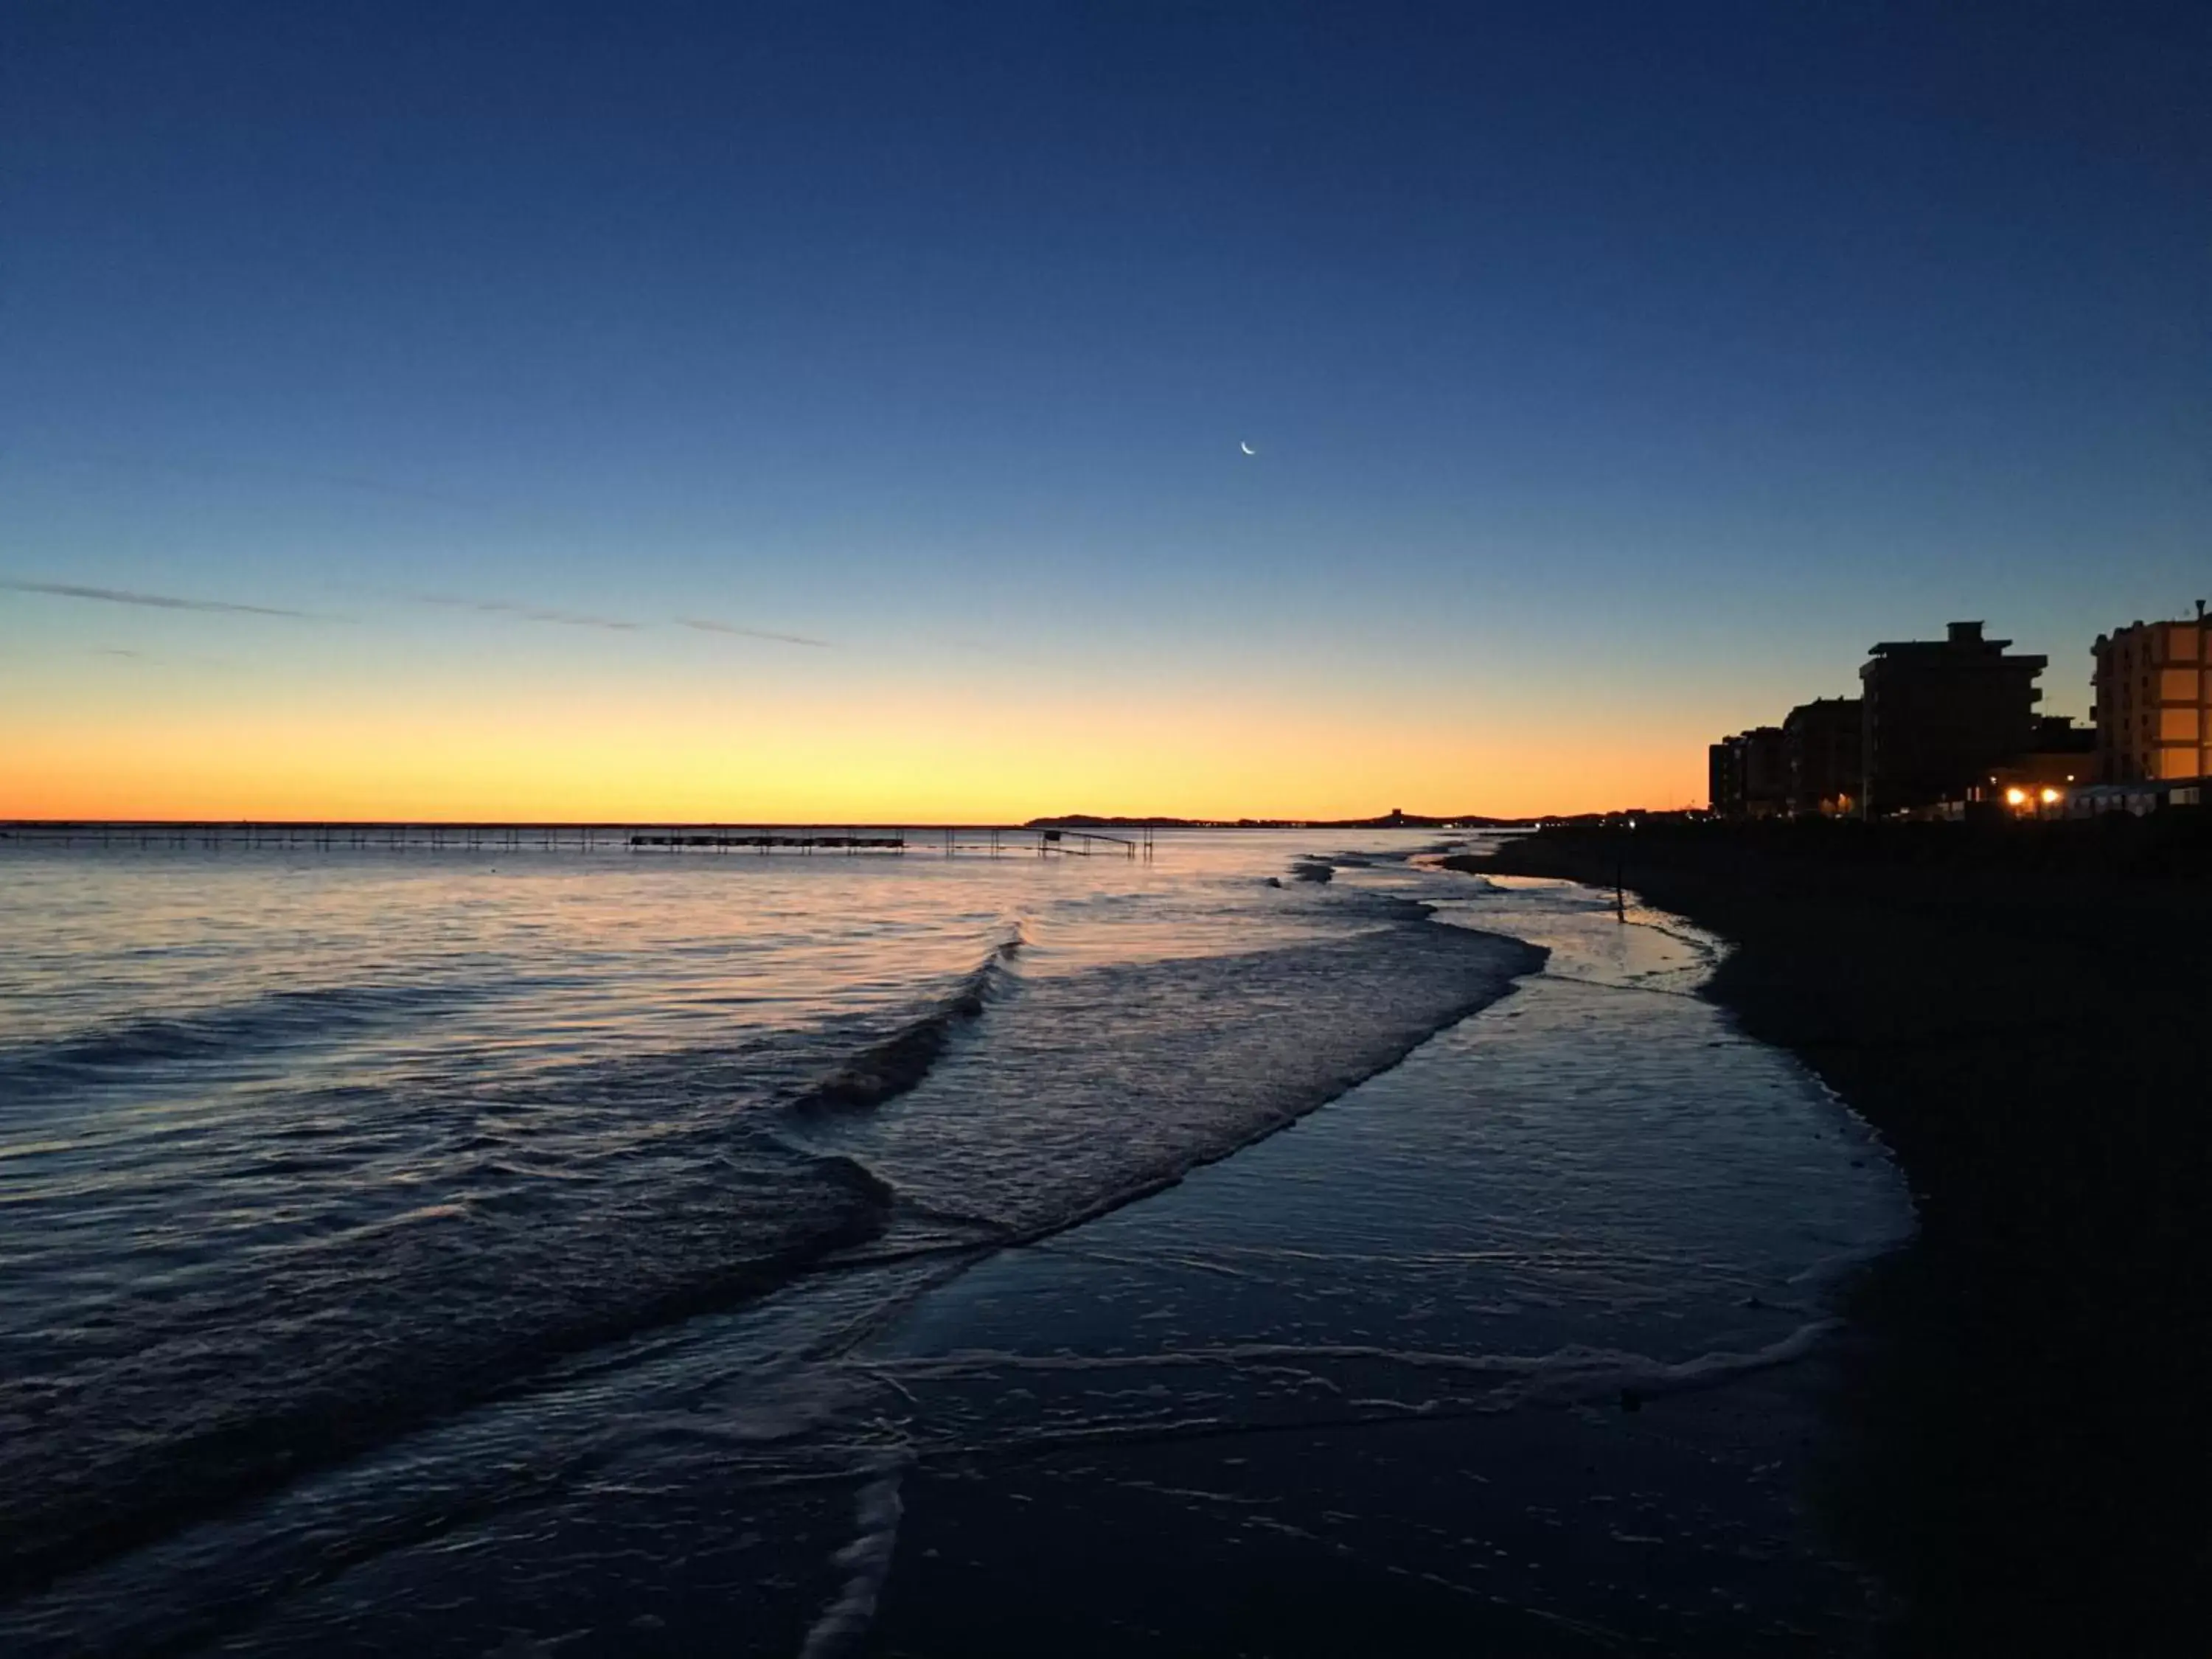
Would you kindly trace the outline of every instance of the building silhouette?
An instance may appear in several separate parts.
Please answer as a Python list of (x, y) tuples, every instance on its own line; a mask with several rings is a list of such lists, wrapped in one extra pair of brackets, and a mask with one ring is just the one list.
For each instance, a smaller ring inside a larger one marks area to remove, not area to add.
[(1790, 773), (1784, 733), (1780, 727), (1761, 726), (1733, 735), (1709, 746), (1709, 797), (1711, 811), (1717, 816), (1730, 817), (1759, 817), (1778, 816), (1788, 811)]
[(1793, 708), (1782, 724), (1788, 782), (1786, 809), (1791, 816), (1847, 816), (1858, 810), (1863, 775), (1863, 714), (1861, 699), (1819, 698)]
[(1733, 737), (1708, 745), (1708, 801), (1710, 811), (1716, 817), (1741, 817), (1742, 793), (1741, 753)]
[(1950, 623), (1945, 640), (1879, 641), (1859, 672), (1862, 684), (1864, 810), (1869, 817), (1927, 808), (1946, 801), (1963, 801), (1995, 771), (2033, 749), (2037, 732), (2035, 705), (2042, 695), (2033, 683), (2048, 662), (2043, 655), (2007, 654), (2010, 641), (1984, 639), (1981, 621)]
[(2100, 782), (2118, 784), (2199, 778), (2212, 775), (2212, 623), (2200, 601), (2195, 619), (2146, 623), (2140, 621), (2094, 641), (2096, 764)]

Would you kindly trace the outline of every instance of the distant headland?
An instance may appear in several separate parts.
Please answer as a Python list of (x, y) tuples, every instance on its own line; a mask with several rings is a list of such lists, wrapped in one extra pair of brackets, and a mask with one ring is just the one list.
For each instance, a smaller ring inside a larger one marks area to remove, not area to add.
[(1534, 824), (1534, 819), (1498, 817), (1477, 814), (1435, 815), (1411, 814), (1396, 809), (1374, 817), (1348, 819), (1267, 818), (1244, 817), (1227, 819), (1074, 814), (1031, 818), (1021, 827), (1034, 830), (1092, 830), (1124, 828), (1183, 829), (1294, 829), (1348, 830), (1400, 828), (1449, 830), (1522, 827)]

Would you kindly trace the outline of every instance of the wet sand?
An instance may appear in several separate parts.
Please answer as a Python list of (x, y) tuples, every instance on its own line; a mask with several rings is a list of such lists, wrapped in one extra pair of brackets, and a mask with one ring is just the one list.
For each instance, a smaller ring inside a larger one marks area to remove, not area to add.
[(1919, 825), (1882, 835), (1856, 825), (1548, 833), (1510, 847), (1494, 866), (1628, 888), (1731, 939), (1737, 948), (1705, 990), (1753, 1036), (1790, 1048), (1884, 1134), (1913, 1185), (1924, 1226), (1916, 1243), (1868, 1277), (1851, 1304), (1870, 1340), (1856, 1346), (1843, 1406), (1860, 1451), (1829, 1500), (1835, 1522), (1905, 1599), (1902, 1651), (2201, 1652), (2212, 1621), (2212, 1526), (2203, 1498), (2212, 1463), (2201, 1355), (2212, 1351), (2212, 1122), (2205, 1034), (2212, 994), (2212, 883), (2200, 836), (2179, 821), (2162, 826), (2017, 826), (2010, 834)]

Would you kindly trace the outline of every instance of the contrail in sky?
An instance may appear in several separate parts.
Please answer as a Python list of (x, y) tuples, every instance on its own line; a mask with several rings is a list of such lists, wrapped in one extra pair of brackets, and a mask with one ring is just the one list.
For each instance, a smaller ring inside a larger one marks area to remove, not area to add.
[(320, 621), (331, 619), (296, 610), (76, 584), (0, 578), (0, 589), (157, 609), (247, 615), (298, 620)]
[(687, 617), (678, 619), (678, 625), (702, 632), (757, 639), (811, 647), (829, 648), (831, 642), (819, 638), (741, 626), (712, 619)]
[(506, 616), (532, 622), (627, 632), (636, 631), (640, 625), (633, 621), (499, 600), (473, 599), (436, 595), (418, 594), (409, 597), (416, 604)]

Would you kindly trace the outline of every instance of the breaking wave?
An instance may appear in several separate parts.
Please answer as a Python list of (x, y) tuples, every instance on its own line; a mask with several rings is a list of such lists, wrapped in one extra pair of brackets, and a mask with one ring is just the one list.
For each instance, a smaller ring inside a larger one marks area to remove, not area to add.
[[(1504, 990), (1541, 957), (1527, 946), (1429, 922), (1420, 906), (1370, 900), (1344, 907), (1354, 933), (1238, 955), (1158, 960), (1024, 978), (1017, 929), (946, 992), (899, 1017), (758, 1033), (729, 1045), (349, 1090), (298, 1102), (295, 1121), (261, 1123), (252, 1158), (205, 1166), (225, 1203), (261, 1200), (274, 1218), (220, 1243), (183, 1246), (174, 1268), (75, 1294), (70, 1341), (0, 1321), (0, 1485), (12, 1494), (0, 1528), (0, 1584), (20, 1590), (129, 1549), (478, 1403), (530, 1390), (550, 1364), (760, 1296), (830, 1261), (990, 1247), (1064, 1226), (1152, 1190), (1315, 1108)], [(194, 1018), (81, 1034), (15, 1062), (62, 1085), (106, 1067), (179, 1062), (240, 1044), (339, 1040), (371, 1024), (453, 1012), (451, 989), (364, 987), (283, 993)]]
[(878, 1106), (917, 1086), (957, 1032), (981, 1017), (987, 998), (1024, 943), (1017, 929), (942, 1003), (882, 1041), (855, 1054), (793, 1103), (801, 1113), (835, 1109), (864, 1109)]

